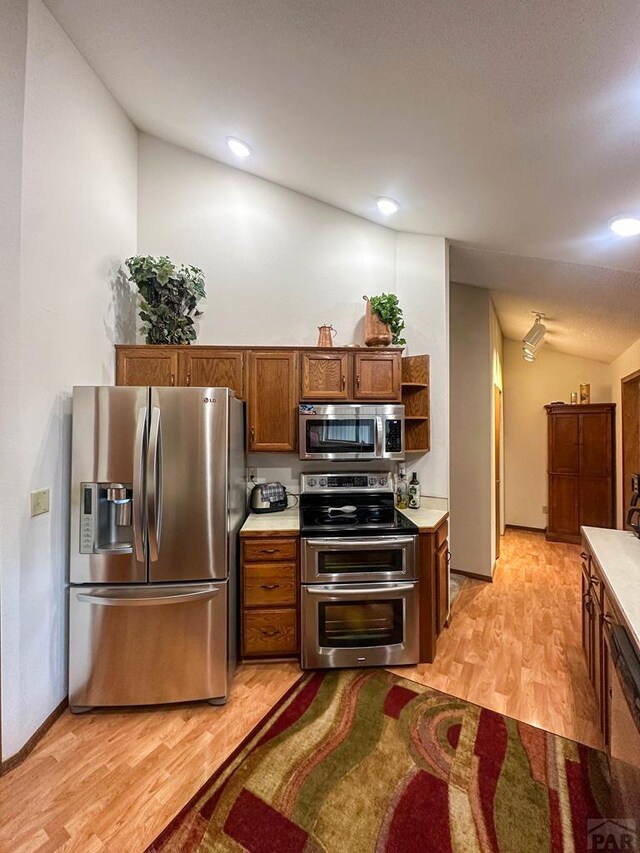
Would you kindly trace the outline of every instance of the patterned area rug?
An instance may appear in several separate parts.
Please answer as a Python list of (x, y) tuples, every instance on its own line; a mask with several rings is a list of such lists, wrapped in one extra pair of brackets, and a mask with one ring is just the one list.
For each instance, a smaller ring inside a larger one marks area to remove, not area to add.
[(147, 850), (152, 851), (218, 851), (262, 853), (383, 853), (511, 851), (521, 853), (587, 850), (587, 820), (606, 816), (609, 796), (607, 761), (602, 753), (378, 669), (306, 673)]

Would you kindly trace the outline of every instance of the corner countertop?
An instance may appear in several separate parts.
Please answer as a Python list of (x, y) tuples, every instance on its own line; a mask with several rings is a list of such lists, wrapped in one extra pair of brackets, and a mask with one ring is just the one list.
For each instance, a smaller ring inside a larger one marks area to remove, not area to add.
[[(292, 507), (280, 512), (270, 513), (250, 513), (242, 526), (240, 533), (242, 537), (262, 535), (298, 535), (300, 528), (298, 507)], [(417, 525), (420, 532), (433, 532), (448, 516), (447, 510), (424, 507), (419, 509), (400, 510), (403, 514)]]
[(421, 533), (427, 533), (435, 531), (449, 515), (448, 511), (443, 509), (437, 509), (426, 507), (415, 509), (399, 510), (402, 514), (417, 525)]
[(631, 532), (611, 529), (583, 527), (582, 534), (603, 575), (608, 591), (625, 618), (635, 644), (640, 650), (640, 540)]
[(240, 531), (240, 536), (273, 535), (298, 535), (300, 528), (298, 506), (278, 512), (268, 513), (256, 513), (250, 512)]

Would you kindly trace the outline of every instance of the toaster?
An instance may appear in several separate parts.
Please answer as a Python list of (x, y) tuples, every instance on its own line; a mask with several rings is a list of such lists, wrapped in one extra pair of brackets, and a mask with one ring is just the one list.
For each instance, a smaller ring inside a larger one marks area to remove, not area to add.
[(286, 491), (284, 486), (278, 482), (272, 482), (270, 483), (258, 484), (253, 487), (250, 497), (250, 508), (252, 512), (261, 513), (265, 513), (282, 511), (286, 509), (288, 504)]

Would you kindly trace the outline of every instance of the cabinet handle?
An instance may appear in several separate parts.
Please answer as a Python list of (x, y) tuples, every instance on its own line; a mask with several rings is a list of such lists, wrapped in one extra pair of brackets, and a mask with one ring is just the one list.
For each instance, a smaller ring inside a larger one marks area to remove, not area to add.
[(346, 376), (343, 375), (342, 378), (342, 389), (344, 390), (346, 387)]
[(594, 586), (598, 586), (600, 584), (600, 580), (596, 576), (590, 575), (589, 578), (590, 583), (594, 585)]
[(608, 625), (614, 625), (615, 621), (613, 617), (612, 617), (610, 613), (606, 612), (607, 613), (604, 613), (602, 617), (604, 622)]
[(357, 387), (360, 387), (360, 375), (358, 374), (356, 374), (356, 383)]
[(265, 636), (269, 637), (273, 637), (278, 635), (281, 633), (279, 629), (260, 629), (262, 634)]
[(262, 550), (261, 548), (261, 553), (268, 554), (273, 554), (277, 552), (277, 548), (263, 548)]
[(190, 373), (187, 373), (186, 381), (186, 385), (189, 386), (190, 386), (191, 381), (191, 377)]
[(171, 386), (175, 386), (175, 375), (176, 374), (172, 373), (170, 382)]
[(254, 440), (255, 436), (255, 430), (254, 426), (251, 426), (250, 431), (250, 436), (252, 441)]
[(580, 556), (583, 561), (590, 562), (591, 556), (591, 555), (584, 552), (581, 552)]
[(262, 587), (260, 588), (267, 590), (273, 590), (279, 588), (279, 584), (264, 584), (260, 586)]

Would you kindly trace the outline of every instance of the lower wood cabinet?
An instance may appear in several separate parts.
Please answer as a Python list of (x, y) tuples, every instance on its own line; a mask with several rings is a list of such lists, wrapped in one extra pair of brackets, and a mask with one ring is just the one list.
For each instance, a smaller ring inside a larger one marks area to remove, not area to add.
[(449, 574), (448, 522), (444, 519), (434, 532), (420, 532), (418, 544), (418, 568), (420, 611), (420, 662), (432, 663), (436, 653), (436, 642), (439, 635), (448, 624), (450, 607)]
[(241, 538), (241, 658), (248, 659), (295, 657), (299, 656), (299, 596), (298, 537), (258, 536)]

